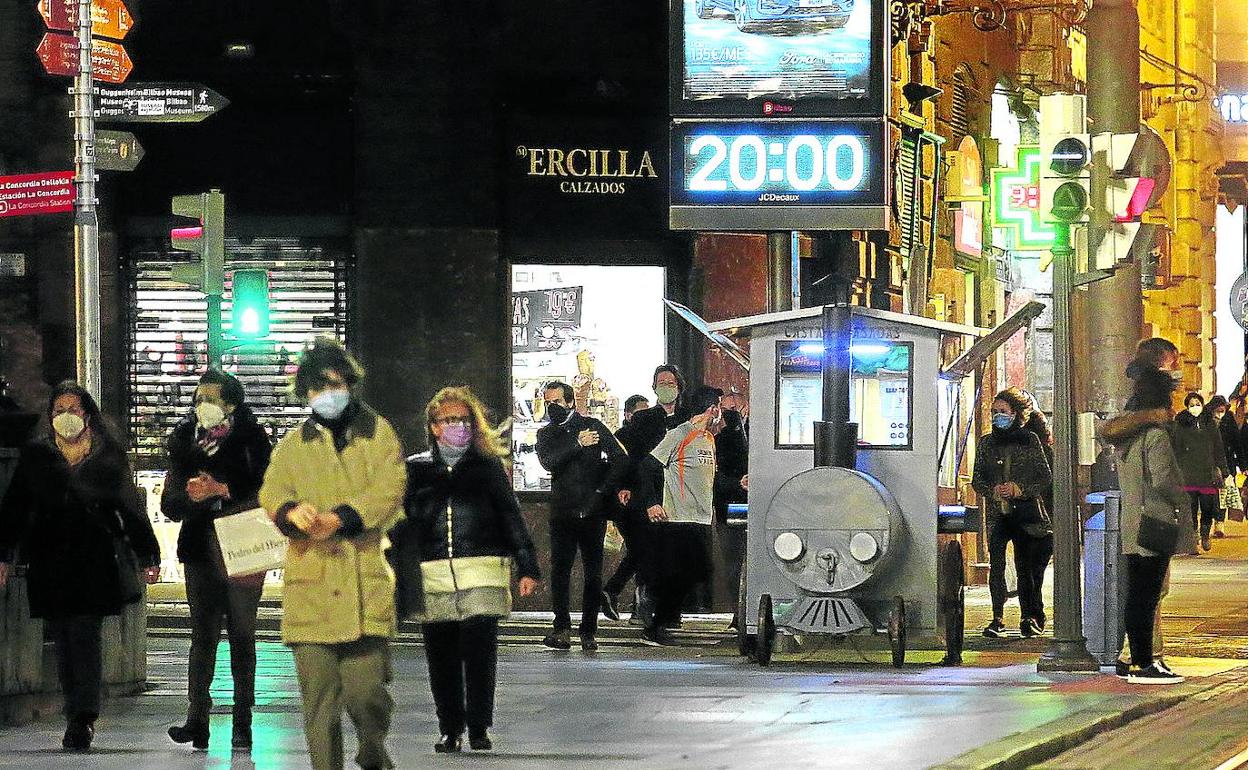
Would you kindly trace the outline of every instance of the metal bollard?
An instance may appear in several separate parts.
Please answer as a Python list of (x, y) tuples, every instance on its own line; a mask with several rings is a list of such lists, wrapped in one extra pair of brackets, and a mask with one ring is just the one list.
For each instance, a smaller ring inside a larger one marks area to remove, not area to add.
[(1089, 653), (1102, 665), (1113, 665), (1121, 649), (1125, 629), (1123, 625), (1124, 575), (1120, 569), (1120, 517), (1121, 493), (1116, 490), (1088, 494), (1087, 503), (1103, 505), (1102, 509), (1085, 523), (1083, 561), (1084, 593), (1083, 622)]

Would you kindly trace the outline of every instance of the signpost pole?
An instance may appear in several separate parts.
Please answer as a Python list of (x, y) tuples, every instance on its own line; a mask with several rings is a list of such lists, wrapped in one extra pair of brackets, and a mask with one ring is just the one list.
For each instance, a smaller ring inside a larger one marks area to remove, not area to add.
[(74, 227), (76, 332), (76, 370), (78, 382), (98, 400), (102, 402), (100, 347), (100, 276), (94, 135), (92, 60), (92, 23), (91, 0), (78, 0), (76, 22), (78, 68), (74, 83), (74, 103), (76, 195)]
[(1071, 244), (1071, 223), (1057, 222), (1052, 250), (1053, 265), (1054, 449), (1053, 488), (1055, 509), (1052, 513), (1054, 536), (1054, 637), (1049, 648), (1038, 661), (1038, 671), (1094, 672), (1099, 669), (1098, 662), (1088, 652), (1082, 627), (1080, 523), (1075, 497), (1073, 454), (1075, 448), (1071, 348), (1071, 298), (1075, 268), (1073, 264), (1074, 251)]

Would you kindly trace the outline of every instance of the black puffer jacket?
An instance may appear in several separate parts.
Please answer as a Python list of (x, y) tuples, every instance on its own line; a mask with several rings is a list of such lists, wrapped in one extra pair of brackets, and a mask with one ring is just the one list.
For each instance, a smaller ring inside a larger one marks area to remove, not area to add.
[[(1024, 498), (1034, 498), (1047, 499), (1052, 490), (1052, 475), (1042, 447), (1036, 435), (1027, 429), (1017, 426), (1004, 431), (995, 430), (981, 437), (977, 450), (971, 485), (979, 495), (983, 497), (991, 515), (1000, 515), (1000, 506), (993, 501), (992, 490), (996, 485), (1006, 482), (1014, 482), (1021, 488)], [(1008, 475), (1005, 468), (1007, 457), (1010, 465)]]
[(11, 562), (20, 549), (20, 560), (29, 566), (27, 579), (31, 617), (56, 618), (80, 615), (117, 615), (124, 605), (113, 544), (114, 536), (125, 535), (141, 566), (157, 566), (160, 561), (159, 548), (124, 452), (119, 446), (97, 435), (89, 455), (72, 469), (50, 437), (36, 440), (24, 447), (17, 468), (0, 507), (0, 561)]
[(634, 504), (639, 504), (646, 490), (656, 487), (662, 490), (662, 472), (646, 474), (642, 461), (663, 439), (669, 430), (689, 420), (691, 415), (685, 407), (677, 406), (673, 414), (669, 415), (661, 404), (636, 412), (630, 421), (616, 433), (616, 437), (628, 453), (628, 467), (625, 473), (624, 487), (632, 490)]
[(407, 518), (390, 533), (392, 540), (401, 541), (405, 548), (417, 545), (422, 562), (457, 557), (484, 556), (509, 556), (514, 559), (519, 576), (540, 579), (540, 572), (532, 541), (509, 480), (499, 459), (483, 457), (474, 447), (450, 470), (441, 459), (436, 448), (408, 459), (408, 486), (404, 505)]
[[(621, 486), (629, 469), (628, 455), (616, 438), (600, 421), (574, 412), (562, 423), (543, 426), (537, 433), (536, 448), (539, 461), (552, 476), (551, 518), (564, 518), (605, 514), (609, 509), (610, 499)], [(598, 432), (599, 443), (588, 447), (580, 446), (577, 435), (584, 429)]]
[[(165, 444), (170, 463), (161, 498), (161, 510), (170, 520), (183, 522), (179, 533), (177, 554), (180, 561), (194, 563), (209, 561), (212, 555), (209, 548), (212, 522), (215, 518), (258, 505), (256, 498), (269, 463), (272, 447), (268, 436), (249, 409), (244, 405), (236, 408), (233, 417), (234, 425), (211, 457), (199, 445), (197, 439), (198, 423), (193, 412), (176, 425)], [(195, 503), (186, 494), (187, 481), (203, 471), (230, 488), (230, 500), (215, 498)]]
[(1186, 487), (1214, 488), (1220, 487), (1227, 470), (1227, 462), (1219, 428), (1210, 421), (1198, 419), (1185, 410), (1176, 415), (1171, 433), (1173, 447)]

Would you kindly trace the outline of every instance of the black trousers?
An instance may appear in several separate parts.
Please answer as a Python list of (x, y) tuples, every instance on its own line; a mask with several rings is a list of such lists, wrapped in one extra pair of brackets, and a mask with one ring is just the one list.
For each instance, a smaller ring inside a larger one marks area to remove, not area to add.
[(1124, 606), (1124, 626), (1130, 645), (1132, 664), (1141, 667), (1153, 665), (1153, 643), (1154, 621), (1169, 563), (1169, 556), (1144, 556), (1128, 554), (1126, 558), (1127, 576), (1127, 593)]
[(997, 516), (990, 520), (988, 531), (988, 546), (990, 562), (989, 583), (994, 618), (1002, 618), (1008, 594), (1005, 579), (1005, 562), (1007, 545), (1013, 543), (1014, 564), (1018, 582), (1018, 596), (1022, 618), (1030, 618), (1040, 622), (1044, 617), (1044, 605), (1041, 591), (1045, 569), (1052, 554), (1052, 536), (1037, 538), (1030, 536), (1005, 516)]
[(64, 700), (63, 712), (68, 720), (91, 725), (98, 718), (101, 706), (102, 664), (102, 617), (97, 615), (84, 615), (50, 619), (45, 621), (56, 648), (59, 680)]
[(680, 618), (684, 600), (692, 589), (711, 575), (710, 553), (710, 526), (692, 523), (663, 523), (656, 526), (653, 532), (654, 558), (654, 573), (646, 586), (656, 595), (652, 625), (660, 627), (676, 623)]
[(603, 542), (606, 530), (606, 519), (602, 517), (574, 518), (551, 518), (550, 530), (552, 574), (551, 585), (555, 632), (571, 630), (570, 607), (570, 593), (571, 571), (578, 550), (580, 551), (584, 578), (579, 632), (581, 636), (592, 636), (596, 634), (602, 587)]
[(1213, 523), (1220, 519), (1219, 498), (1218, 494), (1206, 494), (1198, 492), (1188, 492), (1191, 502), (1191, 512), (1194, 528), (1202, 537), (1210, 535)]
[(629, 580), (633, 579), (638, 586), (644, 582), (649, 523), (644, 511), (624, 509), (612, 515), (611, 519), (623, 537), (625, 545), (625, 555), (604, 587), (605, 591), (613, 596), (620, 594)]
[(186, 563), (184, 567), (187, 595), (191, 618), (191, 645), (188, 661), (188, 722), (207, 722), (212, 706), (210, 690), (214, 675), (220, 634), (224, 623), (229, 641), (235, 712), (250, 710), (254, 704), (256, 657), (255, 639), (258, 607), (262, 591), (262, 579), (252, 579), (247, 581), (229, 580), (220, 573), (218, 567), (209, 563)]
[(426, 623), (422, 626), (431, 687), (441, 734), (461, 735), (465, 727), (484, 728), (492, 726), (497, 666), (498, 619), (493, 617), (476, 617), (458, 622)]

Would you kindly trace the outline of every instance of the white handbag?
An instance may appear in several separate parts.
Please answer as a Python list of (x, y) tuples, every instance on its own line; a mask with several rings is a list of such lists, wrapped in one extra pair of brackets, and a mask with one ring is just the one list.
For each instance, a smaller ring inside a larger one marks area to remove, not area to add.
[(283, 567), (288, 541), (262, 508), (256, 508), (216, 519), (214, 524), (227, 575), (232, 578), (262, 573)]

